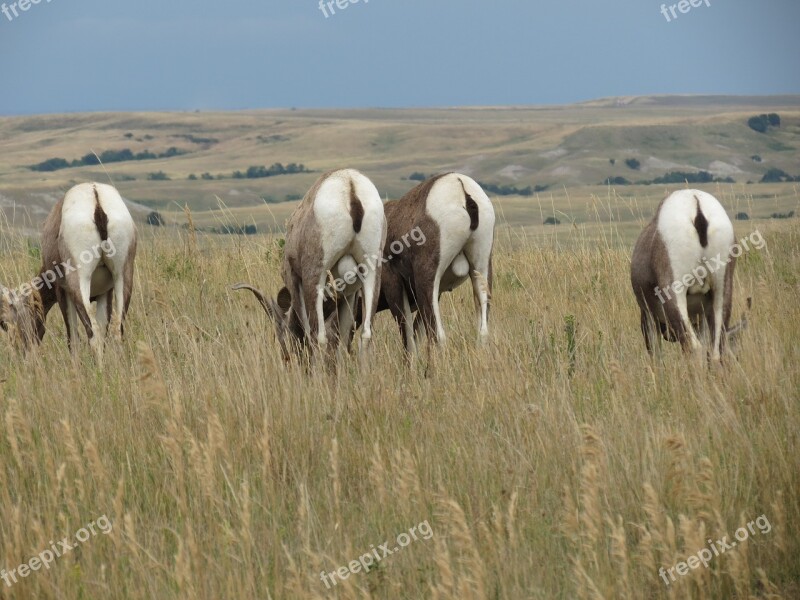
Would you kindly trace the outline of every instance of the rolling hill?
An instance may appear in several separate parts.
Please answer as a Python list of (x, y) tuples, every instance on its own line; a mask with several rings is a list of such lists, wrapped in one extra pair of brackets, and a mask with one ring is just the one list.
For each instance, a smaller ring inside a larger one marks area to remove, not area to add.
[[(671, 171), (711, 173), (712, 177), (737, 183), (706, 185), (734, 197), (732, 211), (747, 205), (763, 216), (797, 207), (796, 183), (756, 184), (771, 167), (800, 176), (800, 97), (651, 96), (603, 99), (567, 106), (406, 109), (323, 110), (268, 110), (221, 113), (74, 114), (0, 118), (0, 210), (12, 225), (33, 231), (55, 198), (75, 183), (86, 180), (113, 181), (134, 205), (138, 219), (156, 209), (175, 222), (183, 222), (183, 207), (188, 205), (203, 228), (222, 222), (256, 223), (260, 230), (280, 229), (293, 204), (324, 170), (353, 165), (369, 175), (387, 198), (398, 197), (415, 183), (408, 176), (458, 170), (512, 194), (501, 198), (513, 223), (523, 225), (541, 224), (543, 214), (563, 214), (561, 221), (580, 222), (592, 218), (597, 197), (636, 197), (644, 209), (621, 218), (638, 218), (675, 185), (621, 186), (613, 194), (602, 183), (608, 178), (624, 178), (632, 182), (650, 181)], [(303, 164), (310, 172), (253, 179), (232, 177), (233, 172), (276, 164)], [(781, 126), (760, 134), (747, 126), (748, 117), (767, 112), (780, 114)], [(85, 156), (119, 153), (150, 158), (97, 165), (80, 163)], [(52, 159), (77, 166), (42, 172), (29, 168)], [(544, 191), (532, 196), (513, 195), (528, 188)]]

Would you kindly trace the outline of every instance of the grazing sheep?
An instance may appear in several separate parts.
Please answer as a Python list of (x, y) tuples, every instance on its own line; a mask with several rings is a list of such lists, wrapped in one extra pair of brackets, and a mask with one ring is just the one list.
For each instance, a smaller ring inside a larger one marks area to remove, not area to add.
[(696, 190), (681, 190), (670, 195), (661, 202), (653, 219), (642, 232), (634, 248), (631, 265), (631, 282), (641, 313), (641, 328), (648, 352), (653, 355), (659, 332), (667, 341), (680, 342), (685, 352), (694, 352), (703, 348), (698, 335), (708, 333), (710, 337), (709, 359), (719, 362), (728, 336), (744, 328), (746, 321), (734, 328), (730, 328), (735, 258), (731, 253), (735, 243), (733, 226), (721, 204), (710, 194)]
[[(443, 343), (446, 336), (442, 321), (439, 300), (442, 293), (453, 290), (469, 278), (472, 282), (479, 340), (484, 340), (488, 335), (488, 316), (492, 285), (492, 259), (495, 217), (492, 203), (479, 184), (465, 175), (450, 173), (431, 178), (417, 186), (400, 199), (385, 204), (388, 232), (384, 253), (385, 266), (378, 310), (389, 309), (398, 323), (406, 350), (412, 353), (416, 350), (415, 325), (423, 325), (429, 341)], [(415, 244), (404, 243), (412, 232), (422, 232), (417, 236), (425, 242)], [(415, 324), (413, 312), (419, 310), (419, 319)]]
[(45, 334), (46, 317), (52, 307), (58, 303), (66, 324), (69, 346), (74, 353), (77, 346), (79, 318), (85, 328), (94, 354), (101, 362), (103, 353), (103, 340), (109, 328), (116, 339), (121, 339), (132, 292), (135, 256), (137, 244), (135, 224), (124, 202), (115, 187), (97, 183), (85, 183), (73, 187), (54, 207), (45, 221), (42, 236), (43, 264), (39, 276), (15, 292), (3, 287), (0, 303), (0, 325), (3, 329), (16, 332), (25, 349), (41, 341)]
[[(247, 289), (254, 293), (260, 304), (275, 323), (277, 335), (285, 361), (294, 353), (311, 348), (310, 340), (314, 339), (320, 348), (327, 346), (329, 336), (333, 336), (332, 347), (339, 343), (339, 332), (349, 332), (353, 329), (355, 307), (359, 298), (363, 299), (365, 317), (361, 336), (362, 349), (366, 349), (372, 337), (372, 319), (377, 303), (381, 279), (380, 253), (386, 236), (386, 223), (381, 198), (373, 183), (357, 170), (347, 169), (325, 173), (309, 191), (291, 216), (287, 229), (282, 270), (284, 286), (274, 300), (270, 300), (255, 287), (245, 283), (235, 284), (234, 289)], [(327, 285), (329, 276), (337, 276), (347, 281), (333, 290)]]

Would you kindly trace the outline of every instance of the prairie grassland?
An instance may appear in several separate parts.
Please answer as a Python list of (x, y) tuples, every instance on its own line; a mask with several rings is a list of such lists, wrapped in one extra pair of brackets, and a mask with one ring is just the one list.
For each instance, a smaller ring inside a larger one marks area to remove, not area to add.
[[(748, 295), (755, 303), (738, 356), (724, 371), (696, 369), (670, 344), (661, 363), (651, 364), (645, 353), (628, 279), (630, 243), (609, 231), (562, 230), (562, 240), (498, 229), (490, 344), (476, 348), (471, 293), (465, 287), (444, 298), (443, 313), (450, 338), (427, 379), (422, 359), (409, 369), (398, 351), (399, 337), (388, 315), (380, 315), (369, 365), (343, 356), (336, 374), (284, 367), (268, 320), (250, 296), (229, 291), (227, 285), (243, 279), (277, 291), (280, 249), (273, 237), (223, 239), (143, 230), (135, 295), (124, 344), (107, 350), (104, 372), (97, 369), (86, 349), (70, 360), (57, 314), (50, 314), (51, 331), (40, 350), (22, 360), (0, 336), (0, 568), (11, 570), (103, 514), (114, 524), (110, 535), (98, 535), (9, 588), (0, 580), (0, 598), (601, 598), (797, 598), (800, 593), (800, 328), (800, 230), (794, 221), (757, 224), (769, 246), (738, 261), (734, 318), (741, 316)], [(764, 514), (772, 526), (666, 587), (657, 570), (671, 567)], [(319, 576), (338, 569), (427, 519), (435, 534), (388, 556), (368, 573), (355, 573), (328, 589)], [(4, 230), (0, 274), (18, 284), (37, 269), (36, 252)], [(744, 236), (757, 225), (737, 223)]]

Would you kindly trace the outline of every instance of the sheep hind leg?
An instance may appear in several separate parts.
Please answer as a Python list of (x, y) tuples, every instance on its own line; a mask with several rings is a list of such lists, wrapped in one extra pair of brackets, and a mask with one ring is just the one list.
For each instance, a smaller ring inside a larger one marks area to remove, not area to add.
[(96, 319), (98, 324), (98, 328), (104, 337), (108, 337), (110, 322), (112, 318), (112, 309), (113, 293), (109, 292), (96, 298)]
[(78, 328), (79, 319), (76, 305), (72, 298), (67, 293), (63, 297), (63, 306), (62, 311), (64, 315), (68, 338), (68, 344), (70, 351), (74, 356), (77, 352), (80, 341), (79, 337)]
[(77, 348), (77, 321), (80, 320), (86, 331), (91, 350), (98, 363), (102, 366), (103, 354), (103, 336), (96, 318), (97, 307), (92, 304), (89, 297), (90, 282), (87, 281), (85, 285), (82, 281), (79, 294), (70, 293), (67, 300), (68, 304), (67, 310), (70, 323), (69, 328), (72, 336), (71, 347), (74, 353)]
[(325, 348), (328, 342), (326, 328), (324, 312), (325, 286), (327, 279), (327, 273), (323, 273), (320, 277), (315, 290), (314, 302), (315, 310), (317, 334), (316, 339), (320, 348)]
[[(118, 343), (122, 341), (123, 329), (123, 321), (127, 311), (126, 300), (126, 289), (124, 277), (120, 274), (114, 274), (114, 286), (113, 293), (108, 293), (108, 311), (110, 318), (110, 333), (114, 340)], [(98, 312), (100, 306), (98, 302)]]
[(98, 364), (102, 365), (104, 345), (104, 333), (101, 329), (97, 321), (97, 305), (93, 305), (91, 301), (91, 277), (82, 277), (80, 283), (80, 295), (79, 302), (76, 302), (76, 309), (86, 329), (92, 351), (97, 360)]

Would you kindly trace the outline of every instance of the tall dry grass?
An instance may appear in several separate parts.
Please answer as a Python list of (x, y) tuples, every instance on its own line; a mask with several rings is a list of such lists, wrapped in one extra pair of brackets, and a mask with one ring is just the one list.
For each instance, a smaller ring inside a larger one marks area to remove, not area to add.
[[(796, 224), (759, 225), (770, 246), (738, 263), (736, 315), (752, 295), (755, 307), (737, 359), (724, 371), (693, 371), (675, 347), (668, 347), (663, 363), (652, 365), (646, 357), (628, 279), (629, 244), (569, 243), (569, 250), (502, 231), (496, 250), (491, 342), (476, 349), (471, 294), (466, 288), (446, 297), (442, 306), (450, 339), (429, 379), (422, 361), (409, 370), (398, 351), (399, 337), (387, 314), (379, 318), (369, 369), (346, 359), (335, 374), (284, 367), (266, 318), (250, 297), (228, 291), (227, 284), (246, 279), (276, 291), (280, 249), (273, 239), (170, 238), (143, 231), (134, 302), (123, 347), (108, 349), (104, 372), (95, 369), (87, 348), (74, 360), (68, 356), (57, 314), (51, 314), (51, 332), (39, 352), (23, 359), (0, 337), (0, 568), (13, 568), (105, 513), (114, 527), (8, 589), (0, 580), (0, 598), (637, 598), (796, 598), (800, 593), (800, 309), (800, 230)], [(773, 527), (667, 587), (658, 573), (764, 513)], [(434, 539), (416, 542), (328, 591), (319, 578), (427, 519)], [(0, 266), (4, 279), (19, 282), (36, 269), (36, 253), (5, 230)]]

